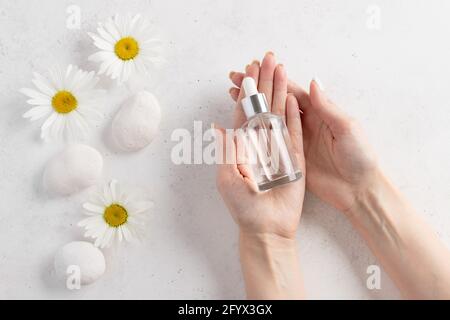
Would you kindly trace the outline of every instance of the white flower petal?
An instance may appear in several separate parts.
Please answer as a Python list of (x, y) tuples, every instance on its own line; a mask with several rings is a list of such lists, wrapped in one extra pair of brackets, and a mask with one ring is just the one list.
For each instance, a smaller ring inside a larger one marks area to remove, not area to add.
[(112, 34), (105, 30), (105, 28), (100, 24), (98, 28), (97, 29), (98, 34), (105, 40), (109, 43), (113, 45), (120, 39), (116, 39)]
[(86, 231), (84, 235), (85, 237), (89, 237), (96, 238), (101, 237), (106, 230), (107, 226), (104, 224), (97, 227), (92, 227), (94, 228), (88, 229), (86, 227)]
[(52, 85), (57, 91), (62, 89), (64, 86), (64, 78), (63, 73), (60, 67), (58, 66), (49, 70), (49, 77), (50, 82)]
[(111, 66), (113, 65), (115, 61), (114, 58), (113, 58), (103, 61), (98, 72), (99, 74), (103, 74), (103, 73), (107, 72), (107, 75), (110, 75)]
[(83, 108), (79, 108), (78, 111), (81, 115), (82, 117), (87, 119), (89, 121), (95, 123), (93, 122), (98, 122), (104, 118), (104, 116), (102, 113), (95, 109), (93, 108), (85, 107)]
[(94, 246), (99, 247), (101, 247), (101, 244), (103, 240), (104, 234), (104, 233), (96, 237), (92, 236), (97, 239), (95, 241), (94, 243)]
[(133, 237), (131, 233), (126, 225), (122, 225), (122, 230), (124, 237), (126, 241), (131, 242), (133, 241)]
[(110, 183), (110, 189), (112, 202), (116, 202), (118, 199), (116, 189), (117, 191), (116, 187), (118, 183), (117, 180), (113, 179)]
[(50, 106), (39, 106), (31, 109), (24, 114), (23, 115), (24, 118), (28, 118), (32, 121), (34, 121), (43, 117), (49, 114), (51, 111), (52, 110)]
[(108, 185), (105, 185), (103, 189), (103, 195), (105, 202), (108, 206), (113, 203), (112, 196), (111, 198), (111, 193)]
[(118, 240), (120, 242), (122, 242), (123, 237), (123, 233), (122, 226), (120, 226), (117, 228)]
[(106, 224), (104, 220), (101, 216), (91, 217), (93, 218), (97, 218), (97, 220), (91, 222), (84, 227), (86, 231), (85, 236), (86, 234), (86, 237), (98, 236), (101, 235), (106, 226)]
[(65, 116), (58, 114), (57, 113), (57, 117), (55, 120), (49, 128), (49, 133), (52, 139), (55, 139), (61, 136), (62, 133), (65, 126)]
[(57, 118), (57, 113), (52, 113), (49, 118), (45, 121), (41, 127), (41, 137), (47, 137), (47, 133), (48, 129), (53, 123)]
[(105, 26), (104, 24), (106, 30), (116, 41), (120, 40), (121, 36), (117, 28), (114, 23), (112, 18), (110, 18), (105, 22)]
[(126, 82), (129, 78), (131, 73), (130, 70), (130, 61), (126, 61), (123, 65), (122, 72), (120, 80), (122, 82)]
[(27, 103), (31, 105), (39, 106), (48, 105), (51, 101), (48, 99), (31, 99), (27, 100)]
[(120, 75), (122, 74), (122, 70), (124, 65), (123, 63), (116, 60), (111, 67), (111, 78), (114, 79), (118, 79), (120, 83)]
[(94, 40), (94, 45), (101, 50), (110, 51), (112, 52), (114, 49), (114, 44), (110, 43), (109, 43), (105, 40), (101, 38), (97, 35), (93, 33), (88, 33), (90, 37)]
[(141, 19), (142, 15), (140, 14), (136, 14), (135, 16), (130, 19), (129, 26), (128, 28), (130, 33), (133, 34), (138, 30), (141, 24), (139, 23), (143, 20)]
[(112, 237), (114, 233), (114, 228), (110, 227), (109, 227), (105, 233), (105, 235), (103, 239), (101, 247), (103, 248), (105, 247), (109, 247), (111, 243)]
[(127, 35), (124, 31), (125, 27), (124, 29), (123, 21), (124, 19), (119, 14), (115, 14), (114, 17), (114, 24), (120, 35), (120, 39), (121, 38)]
[(97, 62), (101, 62), (110, 59), (118, 59), (114, 52), (106, 51), (99, 51), (89, 56), (88, 59), (90, 61)]
[(75, 110), (71, 113), (71, 118), (74, 122), (78, 131), (77, 134), (78, 136), (83, 138), (86, 137), (89, 126), (86, 119), (85, 119), (80, 115), (79, 111)]
[(83, 206), (84, 209), (88, 211), (93, 213), (97, 213), (102, 214), (104, 211), (104, 207), (99, 206), (95, 204), (89, 203), (84, 203)]
[(25, 88), (23, 88), (19, 90), (19, 91), (24, 94), (31, 98), (35, 99), (39, 99), (48, 101), (52, 100), (50, 99), (52, 98), (44, 93), (39, 92), (33, 89)]
[(77, 225), (81, 227), (87, 227), (90, 229), (91, 229), (90, 226), (97, 222), (102, 221), (102, 216), (100, 215), (94, 215), (96, 216), (91, 216), (80, 221), (79, 221)]
[(105, 224), (105, 228), (104, 228), (103, 232), (99, 233), (95, 243), (95, 245), (101, 247), (99, 248), (103, 248), (105, 247), (104, 242), (105, 244), (105, 239), (110, 228), (109, 226)]
[(65, 79), (65, 89), (73, 93), (72, 91), (75, 84), (76, 84), (82, 79), (83, 75), (83, 71), (71, 65), (70, 64), (66, 72)]
[(39, 74), (35, 72), (33, 73), (35, 78), (32, 81), (34, 85), (45, 94), (51, 97), (56, 93), (56, 89), (52, 87), (52, 86), (44, 77)]

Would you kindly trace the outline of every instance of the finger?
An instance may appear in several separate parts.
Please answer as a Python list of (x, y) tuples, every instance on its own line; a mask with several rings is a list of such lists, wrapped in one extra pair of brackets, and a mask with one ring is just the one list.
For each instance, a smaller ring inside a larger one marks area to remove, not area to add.
[(273, 90), (272, 113), (277, 114), (283, 116), (285, 115), (286, 108), (287, 86), (287, 79), (286, 72), (284, 66), (280, 64), (276, 66), (274, 74), (273, 86)]
[(244, 77), (245, 77), (245, 74), (240, 72), (236, 72), (232, 71), (231, 73), (230, 71), (229, 77), (232, 82), (236, 87), (240, 88), (241, 85)]
[(237, 129), (235, 132), (235, 140), (234, 140), (236, 148), (236, 152), (237, 166), (239, 171), (244, 178), (253, 178), (250, 166), (249, 151), (247, 146), (248, 144), (247, 139), (247, 135), (245, 131), (241, 129)]
[(309, 96), (308, 92), (294, 82), (290, 80), (288, 80), (288, 93), (291, 93), (296, 97), (299, 104), (299, 108), (302, 113), (311, 106), (310, 96)]
[[(245, 121), (247, 120), (243, 110), (240, 102), (244, 96), (244, 90), (240, 90), (240, 92), (238, 96), (236, 105), (234, 113), (234, 128), (240, 128)], [(255, 61), (254, 62), (246, 67), (246, 76), (251, 77), (255, 80), (256, 83), (258, 83), (259, 76), (260, 70), (259, 62)]]
[(234, 142), (233, 135), (217, 124), (213, 123), (211, 127), (214, 129), (215, 139), (217, 146), (217, 150), (221, 150), (221, 154), (218, 158), (218, 176), (225, 178), (229, 178), (238, 173), (237, 169), (236, 152), (236, 147)]
[(239, 97), (239, 93), (240, 89), (235, 87), (233, 87), (229, 89), (229, 93), (233, 101), (237, 101), (238, 97)]
[[(292, 93), (297, 98), (301, 112), (302, 112), (311, 104), (308, 92), (291, 80), (288, 80), (288, 82), (287, 89), (288, 93)], [(245, 76), (245, 74), (240, 72), (231, 72), (229, 76), (232, 82), (237, 88), (241, 88), (242, 81)]]
[(288, 94), (286, 101), (286, 121), (293, 148), (295, 153), (299, 158), (303, 158), (303, 140), (301, 119), (299, 111), (299, 107), (298, 102), (296, 98), (293, 94)]
[(273, 52), (267, 52), (263, 60), (261, 65), (260, 76), (258, 86), (258, 91), (265, 94), (268, 104), (269, 108), (271, 108), (272, 104), (273, 85), (274, 77), (274, 73), (276, 65), (276, 61)]
[(219, 161), (217, 168), (217, 182), (219, 189), (232, 187), (235, 188), (243, 187), (243, 191), (250, 191), (254, 189), (253, 182), (250, 178), (251, 171), (250, 173), (248, 166), (244, 163), (238, 163), (237, 156), (237, 149), (234, 131), (226, 130), (216, 124), (212, 124), (216, 137), (216, 143), (219, 143), (218, 150), (222, 150), (222, 161)]
[(335, 104), (328, 100), (317, 80), (312, 80), (310, 84), (310, 96), (312, 108), (313, 112), (323, 121), (329, 126), (333, 133), (345, 130), (349, 121), (348, 116), (339, 108)]

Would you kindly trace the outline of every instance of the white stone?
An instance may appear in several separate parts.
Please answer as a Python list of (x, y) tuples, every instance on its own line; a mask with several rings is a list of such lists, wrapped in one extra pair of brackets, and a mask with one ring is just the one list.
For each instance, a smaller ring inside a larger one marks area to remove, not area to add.
[(80, 241), (75, 241), (67, 244), (58, 250), (55, 256), (54, 263), (55, 272), (57, 277), (62, 280), (67, 280), (68, 276), (75, 275), (79, 270), (81, 285), (87, 285), (93, 283), (104, 274), (106, 268), (104, 254), (90, 242)]
[(137, 151), (147, 146), (154, 138), (158, 131), (161, 118), (161, 113), (158, 101), (149, 91), (140, 91), (128, 99), (122, 106), (113, 119), (111, 127), (112, 141), (117, 147), (124, 151)]
[(53, 194), (67, 195), (72, 194), (95, 184), (101, 175), (103, 164), (103, 160), (101, 154), (95, 149), (89, 146), (80, 144), (76, 144), (68, 147), (64, 151), (53, 158), (47, 165), (44, 172), (43, 181), (45, 189)]

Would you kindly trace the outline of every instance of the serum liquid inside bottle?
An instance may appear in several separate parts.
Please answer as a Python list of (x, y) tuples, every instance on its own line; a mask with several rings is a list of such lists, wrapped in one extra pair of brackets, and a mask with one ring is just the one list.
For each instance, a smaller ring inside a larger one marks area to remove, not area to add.
[(257, 184), (259, 191), (265, 191), (277, 186), (292, 182), (300, 179), (302, 174), (298, 167), (297, 160), (292, 151), (292, 147), (289, 134), (283, 118), (270, 112), (265, 95), (258, 92), (254, 79), (250, 77), (246, 77), (243, 81), (245, 96), (241, 101), (242, 107), (247, 117), (247, 121), (242, 127), (244, 134), (245, 157), (247, 163), (251, 169), (252, 178)]

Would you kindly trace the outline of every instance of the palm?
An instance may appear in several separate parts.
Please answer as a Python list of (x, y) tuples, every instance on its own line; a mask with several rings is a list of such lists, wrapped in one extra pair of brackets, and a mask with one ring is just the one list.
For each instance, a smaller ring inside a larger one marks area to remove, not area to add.
[[(232, 208), (230, 208), (234, 218), (241, 227), (248, 231), (274, 233), (282, 236), (289, 237), (295, 234), (301, 213), (305, 186), (303, 178), (296, 182), (280, 186), (263, 193), (253, 193), (252, 197), (253, 201), (249, 204), (248, 200), (249, 194), (248, 186), (245, 183), (241, 184), (238, 190), (234, 189), (233, 192), (234, 199)], [(304, 164), (300, 166), (304, 169)]]
[(352, 125), (345, 131), (339, 132), (333, 132), (315, 113), (306, 113), (303, 119), (304, 140), (306, 163), (306, 169), (308, 173), (307, 186), (313, 193), (317, 195), (323, 200), (340, 210), (344, 211), (351, 207), (354, 200), (353, 196), (354, 192), (350, 192), (362, 181), (369, 168), (373, 163), (370, 150), (364, 150), (361, 153), (361, 149), (367, 149), (364, 139), (359, 131), (359, 128)]
[[(286, 237), (294, 237), (299, 223), (305, 189), (305, 181), (304, 177), (297, 181), (276, 187), (265, 192), (257, 192), (253, 182), (243, 166), (219, 166), (217, 182), (220, 192), (234, 219), (243, 230), (255, 233), (271, 233)], [(258, 85), (258, 91), (265, 94), (272, 113), (286, 117), (286, 122), (293, 147), (293, 151), (298, 160), (300, 171), (305, 174), (305, 164), (303, 152), (301, 132), (301, 121), (298, 111), (298, 103), (294, 96), (287, 97), (287, 77), (282, 65), (277, 65), (273, 55), (268, 53), (263, 60), (261, 66), (256, 61), (247, 66), (245, 76), (252, 77)], [(245, 91), (235, 88), (238, 92), (235, 98), (237, 102), (234, 114), (234, 128), (240, 128), (246, 120), (243, 110), (240, 103)], [(241, 81), (245, 75), (242, 74)]]
[[(275, 208), (274, 213), (269, 213), (274, 221), (274, 228), (280, 233), (292, 235), (295, 234), (302, 210), (305, 188), (305, 179), (303, 178), (295, 183), (293, 183), (273, 189), (271, 195), (269, 194), (272, 204)], [(302, 171), (304, 173), (304, 164), (301, 164)]]

